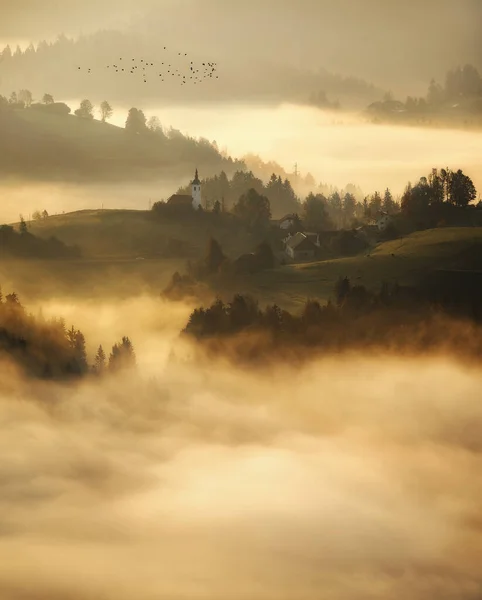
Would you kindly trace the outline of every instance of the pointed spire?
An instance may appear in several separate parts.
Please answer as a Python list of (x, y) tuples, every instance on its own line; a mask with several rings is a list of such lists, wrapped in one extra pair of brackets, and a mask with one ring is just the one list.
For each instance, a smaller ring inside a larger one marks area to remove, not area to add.
[(196, 167), (195, 176), (195, 177), (192, 183), (194, 184), (192, 185), (200, 185), (200, 181), (198, 175), (198, 170)]

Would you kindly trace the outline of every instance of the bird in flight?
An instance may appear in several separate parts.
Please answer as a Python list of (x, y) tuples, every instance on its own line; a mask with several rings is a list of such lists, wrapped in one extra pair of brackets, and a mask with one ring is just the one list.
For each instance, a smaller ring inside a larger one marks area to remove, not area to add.
[[(166, 65), (164, 61), (157, 63), (153, 61), (149, 61), (145, 58), (130, 57), (130, 67), (125, 68), (117, 64), (110, 64), (105, 66), (106, 69), (110, 69), (111, 73), (125, 74), (134, 75), (138, 74), (142, 76), (142, 81), (146, 84), (154, 80), (164, 82), (167, 75), (174, 77), (178, 81), (180, 85), (185, 85), (189, 82), (198, 84), (208, 79), (219, 78), (217, 74), (217, 63), (213, 62), (203, 62), (196, 65), (192, 60), (185, 64), (180, 64), (174, 65), (170, 63)], [(92, 68), (88, 67), (85, 69), (78, 65), (78, 71), (87, 71), (88, 74), (92, 74)], [(177, 57), (181, 57), (181, 62), (189, 53), (176, 52)], [(128, 57), (119, 57), (117, 62), (128, 61)], [(167, 51), (167, 46), (163, 48)], [(141, 71), (138, 67), (142, 67)], [(186, 75), (190, 75), (188, 79)]]

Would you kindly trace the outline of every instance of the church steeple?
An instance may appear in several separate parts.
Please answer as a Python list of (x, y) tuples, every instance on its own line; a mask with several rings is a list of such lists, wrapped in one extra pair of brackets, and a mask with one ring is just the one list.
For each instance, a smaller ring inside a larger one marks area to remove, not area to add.
[(200, 185), (201, 182), (200, 181), (198, 175), (198, 170), (196, 167), (195, 176), (195, 177), (192, 183), (193, 184)]
[(198, 169), (196, 168), (194, 181), (193, 179), (192, 184), (192, 192), (193, 204), (193, 208), (198, 209), (201, 205), (201, 183), (198, 176)]

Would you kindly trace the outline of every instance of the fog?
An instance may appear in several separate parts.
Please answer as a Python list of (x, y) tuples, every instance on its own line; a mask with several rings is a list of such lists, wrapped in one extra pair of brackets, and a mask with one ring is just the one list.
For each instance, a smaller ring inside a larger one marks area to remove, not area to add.
[(29, 383), (5, 368), (0, 383), (1, 462), (0, 593), (3, 600), (102, 600), (197, 599), (361, 599), (474, 599), (480, 596), (481, 515), (480, 395), (481, 375), (447, 359), (424, 360), (351, 357), (309, 361), (304, 369), (294, 371), (286, 365), (260, 375), (237, 370), (221, 360), (195, 364), (184, 345), (175, 339), (190, 309), (140, 298), (113, 305), (64, 299), (43, 304), (46, 314), (63, 314), (95, 339), (127, 331), (135, 343), (140, 373), (74, 386)]
[[(284, 105), (276, 109), (241, 105), (185, 108), (167, 107), (146, 107), (146, 116), (158, 115), (164, 128), (172, 127), (195, 137), (204, 137), (226, 149), (232, 157), (240, 158), (248, 153), (256, 153), (265, 161), (276, 161), (288, 172), (293, 172), (296, 164), (301, 175), (311, 172), (317, 181), (342, 188), (349, 183), (359, 185), (366, 194), (390, 187), (395, 195), (401, 194), (408, 181), (416, 182), (421, 176), (429, 173), (433, 167), (461, 168), (470, 175), (478, 188), (482, 189), (482, 172), (478, 158), (482, 153), (482, 132), (381, 125), (371, 125), (356, 115), (338, 115), (313, 109)], [(147, 183), (137, 182), (84, 185), (22, 182), (16, 181), (0, 184), (3, 201), (0, 210), (0, 221), (17, 221), (20, 211), (26, 216), (38, 209), (45, 209), (51, 214), (87, 208), (126, 208), (147, 209), (150, 202), (168, 198), (181, 186), (187, 185), (191, 179), (174, 179), (168, 176), (160, 176), (159, 180)], [(113, 120), (116, 125), (124, 126), (127, 110), (124, 106), (116, 106)], [(69, 101), (71, 106), (76, 106), (76, 101)]]
[[(321, 67), (374, 80), (378, 84), (393, 87), (426, 84), (432, 76), (440, 77), (453, 63), (478, 61), (480, 57), (480, 43), (477, 28), (482, 13), (479, 0), (406, 0), (402, 3), (395, 0), (380, 2), (376, 0), (341, 0), (335, 3), (328, 0), (245, 1), (241, 3), (227, 3), (220, 0), (131, 0), (106, 0), (82, 2), (47, 0), (40, 4), (32, 0), (1, 0), (0, 41), (33, 40), (55, 36), (62, 31), (72, 36), (104, 28), (140, 31), (145, 34), (177, 45), (181, 38), (187, 51), (216, 53), (218, 62), (231, 64), (241, 57), (271, 60), (275, 64), (292, 64), (300, 67), (317, 68)], [(254, 69), (253, 61), (249, 60), (249, 67), (244, 68)]]

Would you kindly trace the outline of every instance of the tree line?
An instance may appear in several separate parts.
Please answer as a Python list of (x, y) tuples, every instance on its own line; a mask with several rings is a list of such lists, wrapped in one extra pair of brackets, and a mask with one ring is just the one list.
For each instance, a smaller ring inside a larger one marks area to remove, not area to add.
[(382, 101), (376, 102), (369, 106), (370, 111), (382, 114), (395, 113), (402, 117), (406, 115), (418, 115), (422, 117), (435, 114), (444, 108), (449, 109), (456, 114), (458, 109), (463, 109), (475, 113), (482, 113), (482, 77), (476, 67), (470, 64), (466, 64), (447, 71), (443, 85), (432, 78), (429, 84), (427, 94), (421, 97), (408, 96), (404, 102), (395, 100), (391, 92), (386, 93)]
[(81, 249), (77, 246), (69, 246), (54, 236), (44, 239), (37, 236), (28, 231), (28, 225), (21, 215), (19, 225), (17, 229), (10, 225), (0, 225), (0, 256), (5, 257), (58, 259), (65, 258), (79, 258), (81, 255)]
[[(55, 102), (53, 95), (48, 93), (44, 93), (40, 102), (35, 102), (32, 92), (27, 89), (23, 89), (18, 92), (13, 91), (8, 98), (4, 96), (0, 95), (0, 108), (24, 109), (29, 108), (59, 114), (71, 114), (71, 108), (66, 104), (62, 102)], [(94, 119), (94, 115), (95, 107), (90, 100), (85, 99), (81, 101), (79, 107), (73, 112), (76, 116), (87, 119)], [(113, 110), (108, 101), (103, 100), (98, 108), (102, 123), (105, 122), (113, 116)]]
[[(358, 200), (353, 190), (343, 192), (335, 190), (326, 196), (322, 191), (310, 192), (303, 201), (294, 191), (289, 179), (273, 173), (266, 184), (251, 171), (236, 171), (230, 179), (223, 170), (220, 174), (202, 180), (202, 193), (206, 199), (206, 209), (216, 213), (229, 211), (240, 219), (251, 229), (269, 226), (270, 219), (274, 216), (292, 215), (308, 230), (318, 231), (351, 228), (377, 218), (381, 211), (391, 215), (399, 212), (400, 207), (389, 188), (382, 195), (379, 191), (365, 197), (362, 201)], [(152, 206), (154, 211), (162, 211), (166, 203), (158, 202)], [(178, 193), (190, 195), (190, 185), (179, 188)]]
[(229, 303), (217, 298), (210, 306), (194, 309), (182, 334), (202, 343), (203, 351), (220, 352), (237, 360), (259, 363), (284, 356), (294, 362), (317, 353), (329, 353), (354, 350), (368, 351), (377, 350), (407, 351), (417, 353), (443, 351), (452, 351), (478, 361), (482, 350), (482, 298), (480, 281), (458, 294), (451, 280), (438, 286), (430, 282), (413, 286), (382, 283), (378, 291), (372, 291), (361, 285), (353, 285), (347, 277), (340, 277), (334, 286), (333, 297), (323, 306), (316, 300), (307, 299), (301, 314), (294, 314), (274, 304), (261, 308), (256, 300), (248, 295), (236, 294)]
[(0, 288), (0, 358), (10, 359), (29, 376), (44, 379), (65, 379), (119, 372), (123, 369), (136, 367), (136, 358), (132, 343), (128, 337), (123, 337), (121, 341), (113, 345), (109, 357), (105, 353), (101, 344), (98, 349), (93, 364), (89, 365), (86, 350), (85, 338), (81, 331), (72, 326), (68, 329), (64, 320), (60, 318), (45, 319), (41, 314), (36, 317), (28, 313), (15, 292), (3, 296)]
[[(433, 168), (429, 175), (421, 177), (416, 184), (408, 183), (400, 199), (395, 199), (389, 187), (382, 193), (376, 191), (359, 201), (353, 193), (334, 191), (328, 196), (320, 192), (310, 192), (302, 201), (294, 192), (289, 180), (273, 174), (266, 185), (250, 171), (237, 171), (230, 180), (224, 172), (202, 181), (203, 195), (212, 198), (211, 209), (213, 213), (228, 212), (236, 217), (251, 231), (267, 229), (274, 212), (292, 217), (293, 225), (289, 231), (312, 231), (317, 232), (350, 229), (375, 222), (384, 214), (395, 217), (400, 213), (416, 229), (422, 221), (429, 221), (435, 227), (444, 220), (449, 223), (454, 212), (473, 206), (477, 196), (477, 190), (472, 179), (460, 169), (453, 170), (447, 167), (442, 169)], [(158, 202), (153, 205), (153, 210), (161, 213), (166, 203)], [(190, 194), (190, 187), (180, 188), (179, 193)], [(477, 207), (482, 207), (482, 202), (478, 202)]]

